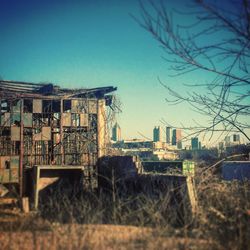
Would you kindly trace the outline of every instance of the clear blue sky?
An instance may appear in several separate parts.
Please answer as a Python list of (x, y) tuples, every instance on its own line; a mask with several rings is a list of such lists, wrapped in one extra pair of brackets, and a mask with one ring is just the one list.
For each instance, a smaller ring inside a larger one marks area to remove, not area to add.
[[(163, 81), (172, 82), (177, 88), (184, 82), (184, 78), (169, 78), (168, 66), (161, 58), (163, 52), (149, 34), (144, 30), (130, 17), (129, 13), (139, 16), (139, 6), (137, 0), (114, 0), (106, 1), (96, 0), (90, 1), (74, 0), (68, 1), (62, 0), (58, 1), (48, 0), (35, 1), (19, 0), (0, 0), (0, 14), (1, 18), (0, 27), (0, 75), (3, 79), (34, 82), (52, 82), (64, 87), (95, 87), (112, 85), (118, 87), (117, 94), (120, 98), (122, 103), (122, 113), (116, 118), (122, 129), (122, 138), (140, 138), (139, 132), (151, 138), (154, 125), (161, 125), (160, 120), (163, 118), (170, 123), (180, 125), (180, 121), (187, 126), (191, 124), (193, 119), (203, 121), (199, 116), (183, 106), (170, 106), (164, 101), (167, 93), (157, 80), (158, 75)], [(169, 10), (183, 6), (183, 1), (169, 1)], [(195, 75), (195, 81), (199, 82), (205, 76)], [(185, 76), (185, 80), (193, 83), (192, 75)]]

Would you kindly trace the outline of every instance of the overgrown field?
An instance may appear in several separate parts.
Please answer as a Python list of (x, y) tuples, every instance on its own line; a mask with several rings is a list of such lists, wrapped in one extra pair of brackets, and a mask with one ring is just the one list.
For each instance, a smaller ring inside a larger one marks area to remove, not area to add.
[(196, 186), (199, 207), (196, 214), (187, 213), (181, 214), (178, 208), (170, 203), (170, 195), (166, 193), (157, 198), (150, 198), (144, 194), (124, 197), (100, 193), (80, 192), (74, 194), (72, 190), (61, 186), (45, 197), (39, 212), (28, 215), (21, 215), (16, 219), (0, 225), (1, 229), (0, 236), (1, 249), (135, 249), (250, 249), (250, 182), (226, 182), (207, 172), (202, 174), (198, 173), (196, 179)]

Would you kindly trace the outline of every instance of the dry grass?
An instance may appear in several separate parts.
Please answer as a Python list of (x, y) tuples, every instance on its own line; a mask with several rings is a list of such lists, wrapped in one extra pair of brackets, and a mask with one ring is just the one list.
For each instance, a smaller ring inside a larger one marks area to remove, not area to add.
[(250, 205), (250, 182), (248, 181), (243, 182), (233, 181), (232, 182), (222, 181), (209, 173), (204, 174), (206, 175), (201, 175), (198, 181), (197, 190), (200, 206), (200, 210), (197, 219), (197, 226), (199, 229), (201, 235), (212, 239), (220, 244), (221, 248), (228, 249), (250, 249), (250, 217), (249, 213)]
[(185, 249), (250, 249), (250, 217), (249, 213), (250, 205), (250, 182), (223, 182), (210, 173), (203, 174), (198, 174), (197, 181), (197, 190), (199, 202), (199, 211), (195, 218), (191, 216), (185, 218), (184, 223), (176, 223), (180, 217), (175, 207), (169, 206), (168, 193), (158, 199), (151, 199), (143, 195), (118, 198), (113, 203), (112, 196), (102, 194), (86, 193), (73, 194), (71, 189), (62, 190), (60, 187), (48, 196), (39, 213), (20, 218), (14, 222), (9, 223), (8, 227), (1, 226), (0, 237), (1, 249), (176, 249), (180, 250)]
[(103, 225), (90, 225), (68, 224), (66, 225), (54, 225), (52, 231), (33, 231), (4, 233), (0, 234), (1, 249), (71, 249), (147, 249), (193, 249), (211, 249), (212, 244), (208, 241), (177, 237), (167, 237), (161, 236), (160, 232), (158, 232), (150, 228), (137, 227), (131, 226)]

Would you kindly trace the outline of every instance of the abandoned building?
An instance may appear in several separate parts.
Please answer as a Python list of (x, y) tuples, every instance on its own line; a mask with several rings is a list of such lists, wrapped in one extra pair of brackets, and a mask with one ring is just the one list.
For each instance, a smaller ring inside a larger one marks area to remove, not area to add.
[(91, 177), (94, 173), (95, 166), (98, 158), (105, 154), (107, 139), (107, 130), (106, 107), (112, 105), (113, 96), (109, 94), (117, 89), (114, 87), (105, 87), (89, 89), (71, 89), (61, 88), (52, 84), (37, 84), (31, 83), (0, 80), (0, 184), (14, 183), (18, 186), (18, 190), (20, 197), (25, 196), (27, 192), (26, 169), (32, 170), (34, 182), (34, 202), (36, 207), (38, 202), (38, 192), (42, 184), (39, 184), (39, 179), (43, 177), (57, 176), (55, 173), (66, 171), (79, 171), (84, 172), (84, 176), (91, 182)]

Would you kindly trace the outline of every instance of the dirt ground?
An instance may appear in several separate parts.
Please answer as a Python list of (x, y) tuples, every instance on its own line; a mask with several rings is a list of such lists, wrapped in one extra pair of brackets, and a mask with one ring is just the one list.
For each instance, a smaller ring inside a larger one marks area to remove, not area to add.
[(0, 206), (0, 249), (3, 250), (26, 250), (33, 249), (37, 250), (58, 249), (92, 249), (96, 250), (117, 249), (169, 249), (173, 250), (194, 249), (211, 249), (211, 243), (204, 240), (176, 237), (169, 237), (165, 230), (153, 228), (129, 226), (125, 225), (83, 224), (79, 224), (73, 223), (67, 224), (51, 223), (42, 219), (35, 213), (24, 214), (16, 207), (13, 208), (13, 201), (9, 200), (4, 206)]
[(36, 231), (10, 232), (12, 231), (4, 232), (0, 232), (0, 244), (2, 250), (13, 249), (68, 249), (174, 249), (209, 249), (210, 242), (185, 238), (165, 237), (152, 229), (148, 228), (143, 228), (131, 226), (105, 225), (81, 225), (72, 224), (68, 225), (56, 225), (51, 228), (51, 231)]

